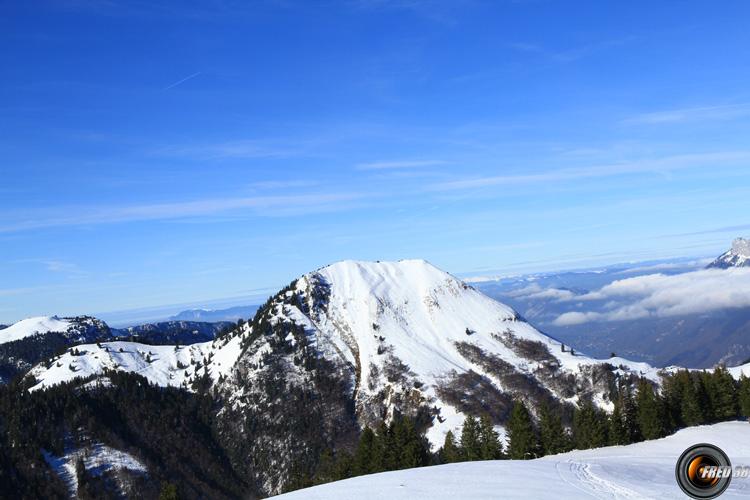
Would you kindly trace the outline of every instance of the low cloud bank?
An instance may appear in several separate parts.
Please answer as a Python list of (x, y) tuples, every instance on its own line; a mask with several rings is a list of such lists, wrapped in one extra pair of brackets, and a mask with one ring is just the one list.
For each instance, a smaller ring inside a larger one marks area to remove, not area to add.
[[(558, 299), (566, 301), (606, 301), (601, 310), (577, 311), (567, 312), (557, 317), (552, 324), (559, 326), (569, 326), (595, 321), (616, 321), (633, 320), (651, 317), (667, 317), (706, 313), (724, 309), (750, 307), (750, 268), (733, 268), (724, 270), (718, 269), (701, 270), (675, 275), (652, 274), (615, 281), (595, 291)], [(562, 291), (557, 289), (547, 289), (553, 295)]]
[(523, 299), (550, 299), (560, 301), (571, 300), (575, 298), (576, 294), (571, 290), (556, 288), (544, 288), (535, 283), (525, 287), (514, 291), (508, 294), (510, 296)]

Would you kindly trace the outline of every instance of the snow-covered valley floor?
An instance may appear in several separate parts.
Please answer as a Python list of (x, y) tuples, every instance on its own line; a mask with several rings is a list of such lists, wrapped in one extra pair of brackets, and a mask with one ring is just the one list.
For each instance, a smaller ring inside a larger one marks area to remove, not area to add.
[[(682, 499), (686, 498), (677, 485), (674, 475), (675, 464), (681, 453), (691, 445), (705, 442), (717, 445), (727, 453), (733, 465), (750, 465), (750, 425), (746, 422), (727, 422), (713, 425), (689, 428), (663, 439), (630, 445), (572, 452), (530, 461), (496, 461), (461, 463), (384, 473), (350, 479), (294, 492), (276, 497), (280, 500), (366, 500), (385, 499), (389, 500), (530, 499)], [(750, 479), (735, 478), (721, 499), (750, 498)]]

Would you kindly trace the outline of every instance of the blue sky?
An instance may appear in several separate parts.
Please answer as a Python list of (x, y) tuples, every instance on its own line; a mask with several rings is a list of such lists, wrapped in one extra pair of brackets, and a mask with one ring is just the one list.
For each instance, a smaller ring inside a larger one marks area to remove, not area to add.
[(208, 303), (214, 299), (265, 295), (303, 273), (339, 259), (424, 258), (453, 273), (521, 272), (589, 266), (621, 261), (717, 254), (729, 246), (732, 237), (750, 233), (747, 204), (750, 197), (750, 104), (750, 4), (743, 2), (662, 2), (423, 0), (128, 2), (113, 0), (0, 2), (0, 321), (13, 321), (30, 315), (96, 313), (168, 304)]

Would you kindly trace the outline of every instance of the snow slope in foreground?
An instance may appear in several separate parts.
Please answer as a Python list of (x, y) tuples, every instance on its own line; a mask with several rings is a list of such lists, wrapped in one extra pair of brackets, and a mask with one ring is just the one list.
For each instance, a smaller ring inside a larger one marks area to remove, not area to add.
[[(280, 500), (349, 500), (400, 500), (423, 499), (438, 500), (475, 499), (583, 499), (587, 498), (610, 499), (681, 499), (686, 498), (677, 485), (674, 476), (674, 468), (679, 455), (691, 445), (703, 442), (715, 444), (725, 451), (734, 465), (750, 465), (750, 425), (746, 422), (728, 422), (713, 425), (689, 428), (663, 439), (626, 446), (619, 446), (572, 452), (530, 461), (497, 461), (462, 463), (384, 473), (350, 479), (294, 492), (276, 497)], [(750, 498), (750, 479), (735, 478), (721, 499)]]

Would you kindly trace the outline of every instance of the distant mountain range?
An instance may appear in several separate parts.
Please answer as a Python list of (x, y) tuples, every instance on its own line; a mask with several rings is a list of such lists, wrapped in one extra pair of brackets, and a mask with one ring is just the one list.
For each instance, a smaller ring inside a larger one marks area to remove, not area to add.
[(189, 321), (212, 322), (218, 322), (223, 321), (236, 322), (240, 319), (248, 320), (253, 317), (259, 306), (254, 305), (248, 306), (238, 306), (222, 309), (191, 309), (185, 310), (169, 318), (170, 321)]

